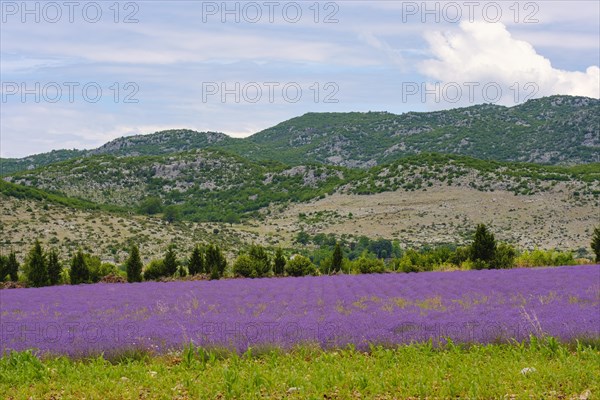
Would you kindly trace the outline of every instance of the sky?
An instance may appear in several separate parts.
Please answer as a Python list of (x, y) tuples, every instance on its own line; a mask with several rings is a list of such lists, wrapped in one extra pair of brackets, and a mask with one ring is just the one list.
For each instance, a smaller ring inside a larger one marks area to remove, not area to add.
[(0, 157), (21, 157), (54, 149), (93, 148), (118, 137), (179, 128), (222, 132), (235, 137), (244, 137), (306, 112), (386, 111), (395, 113), (435, 110), (489, 103), (511, 106), (531, 99), (556, 94), (600, 97), (600, 1), (248, 1), (0, 1)]

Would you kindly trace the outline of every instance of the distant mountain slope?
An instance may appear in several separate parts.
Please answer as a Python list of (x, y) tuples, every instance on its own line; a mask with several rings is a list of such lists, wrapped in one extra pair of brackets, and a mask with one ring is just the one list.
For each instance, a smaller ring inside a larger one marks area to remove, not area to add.
[(273, 159), (288, 163), (295, 163), (308, 161), (351, 167), (368, 167), (388, 162), (408, 155), (429, 152), (466, 155), (486, 160), (530, 162), (545, 164), (576, 164), (597, 161), (597, 155), (600, 151), (600, 101), (591, 98), (564, 96), (554, 96), (526, 102), (511, 108), (494, 105), (481, 105), (444, 111), (396, 115), (384, 112), (354, 113), (310, 113), (284, 122), (254, 135), (247, 139), (259, 146), (260, 151), (236, 151), (253, 159)]
[(214, 132), (198, 132), (186, 129), (160, 131), (152, 134), (122, 137), (111, 141), (96, 149), (90, 150), (59, 150), (18, 159), (0, 159), (2, 166), (2, 174), (7, 175), (18, 171), (29, 170), (51, 164), (84, 156), (103, 155), (128, 156), (151, 155), (159, 155), (209, 147), (224, 143), (236, 142), (236, 140), (222, 133)]
[(235, 139), (221, 133), (211, 132), (198, 132), (185, 129), (165, 131), (116, 139), (94, 150), (60, 150), (19, 159), (0, 159), (2, 174), (5, 175), (83, 156), (102, 155), (127, 156), (160, 155), (205, 148), (221, 148), (255, 161), (275, 160), (290, 165), (315, 163), (356, 168), (366, 168), (387, 163), (411, 155), (428, 152), (465, 155), (485, 160), (528, 162), (553, 165), (568, 165), (597, 162), (600, 151), (600, 101), (596, 99), (568, 96), (552, 96), (533, 100), (510, 108), (487, 104), (442, 111), (418, 113), (413, 112), (397, 115), (385, 112), (311, 113), (286, 121), (244, 139)]
[(42, 166), (71, 159), (85, 155), (88, 152), (84, 150), (54, 150), (50, 152), (38, 154), (18, 159), (14, 158), (0, 158), (0, 174), (5, 175), (20, 171), (29, 170)]

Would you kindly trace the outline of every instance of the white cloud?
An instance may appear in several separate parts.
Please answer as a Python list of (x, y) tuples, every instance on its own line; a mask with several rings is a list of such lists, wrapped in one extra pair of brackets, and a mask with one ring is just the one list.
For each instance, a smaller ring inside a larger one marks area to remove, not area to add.
[[(530, 97), (539, 97), (557, 94), (586, 96), (598, 98), (600, 94), (600, 70), (597, 65), (588, 67), (585, 72), (561, 70), (553, 67), (550, 60), (538, 54), (531, 44), (525, 41), (515, 39), (502, 23), (461, 22), (459, 32), (453, 33), (434, 32), (426, 35), (433, 58), (420, 62), (420, 72), (430, 78), (440, 82), (440, 103), (448, 104), (448, 98), (456, 99), (456, 92), (450, 91), (448, 96), (444, 96), (443, 88), (451, 88), (455, 83), (463, 90), (457, 105), (468, 103), (493, 102), (503, 104), (512, 104), (521, 102)], [(480, 85), (473, 88), (473, 97), (469, 96), (468, 82), (475, 82)], [(487, 97), (482, 89), (487, 84), (491, 85)], [(499, 99), (494, 88), (501, 88)]]

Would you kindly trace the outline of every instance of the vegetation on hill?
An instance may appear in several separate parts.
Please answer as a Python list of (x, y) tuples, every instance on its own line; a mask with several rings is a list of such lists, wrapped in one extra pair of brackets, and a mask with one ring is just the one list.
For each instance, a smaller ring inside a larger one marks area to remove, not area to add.
[(544, 164), (574, 164), (598, 161), (597, 154), (600, 143), (598, 128), (600, 124), (600, 101), (596, 99), (567, 96), (552, 96), (533, 100), (510, 108), (496, 105), (486, 104), (443, 111), (419, 113), (413, 112), (397, 115), (385, 112), (351, 113), (310, 113), (284, 122), (256, 134), (246, 140), (256, 144), (258, 148), (240, 147), (238, 143), (227, 145), (230, 149), (253, 159), (271, 159), (293, 164), (302, 163), (308, 160), (326, 164), (365, 168), (389, 162), (409, 155), (430, 152), (466, 155), (485, 160), (529, 162)]
[(399, 115), (386, 112), (310, 113), (283, 122), (244, 139), (235, 139), (218, 132), (198, 132), (187, 129), (176, 129), (157, 132), (153, 134), (122, 137), (93, 150), (59, 150), (18, 159), (0, 159), (0, 174), (5, 175), (79, 157), (97, 155), (131, 156), (148, 155), (161, 155), (210, 147), (223, 149), (255, 161), (274, 160), (290, 165), (313, 163), (365, 168), (383, 164), (411, 155), (427, 152), (465, 155), (486, 160), (528, 162), (543, 164), (577, 164), (598, 161), (597, 154), (600, 147), (600, 101), (592, 98), (568, 96), (552, 96), (537, 99), (512, 107), (485, 104), (442, 111), (418, 113), (412, 112)]
[(461, 186), (483, 191), (506, 190), (523, 196), (554, 190), (567, 190), (573, 193), (574, 201), (584, 202), (595, 201), (600, 195), (600, 164), (589, 164), (571, 167), (485, 161), (457, 155), (423, 154), (409, 157), (366, 170), (320, 165), (287, 166), (276, 162), (253, 162), (236, 155), (219, 150), (195, 150), (160, 156), (119, 157), (106, 155), (86, 157), (54, 164), (30, 171), (18, 173), (3, 179), (19, 185), (2, 182), (0, 188), (3, 193), (16, 196), (46, 199), (73, 206), (93, 208), (95, 204), (116, 210), (128, 209), (152, 215), (162, 213), (170, 223), (176, 220), (238, 222), (243, 218), (256, 217), (269, 205), (308, 201), (338, 192), (343, 193), (369, 194), (400, 190), (408, 191), (425, 190), (432, 186)]

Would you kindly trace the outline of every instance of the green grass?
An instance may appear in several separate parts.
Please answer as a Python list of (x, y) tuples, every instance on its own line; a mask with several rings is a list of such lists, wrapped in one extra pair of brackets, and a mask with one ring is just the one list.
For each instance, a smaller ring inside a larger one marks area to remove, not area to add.
[[(305, 346), (286, 352), (271, 350), (239, 356), (231, 353), (209, 352), (193, 347), (164, 356), (148, 356), (142, 353), (131, 353), (109, 360), (102, 357), (74, 361), (63, 357), (38, 360), (31, 352), (13, 353), (0, 359), (0, 391), (7, 399), (52, 398), (120, 399), (147, 398), (154, 399), (271, 398), (332, 399), (367, 398), (371, 399), (416, 398), (474, 398), (491, 399), (502, 398), (529, 399), (600, 398), (600, 352), (598, 343), (570, 345), (560, 344), (551, 338), (543, 342), (513, 344), (475, 345), (468, 347), (450, 345), (440, 350), (427, 344), (404, 346), (393, 348), (374, 347), (368, 353), (349, 348), (325, 351)], [(523, 368), (531, 368), (535, 371), (523, 375)]]

